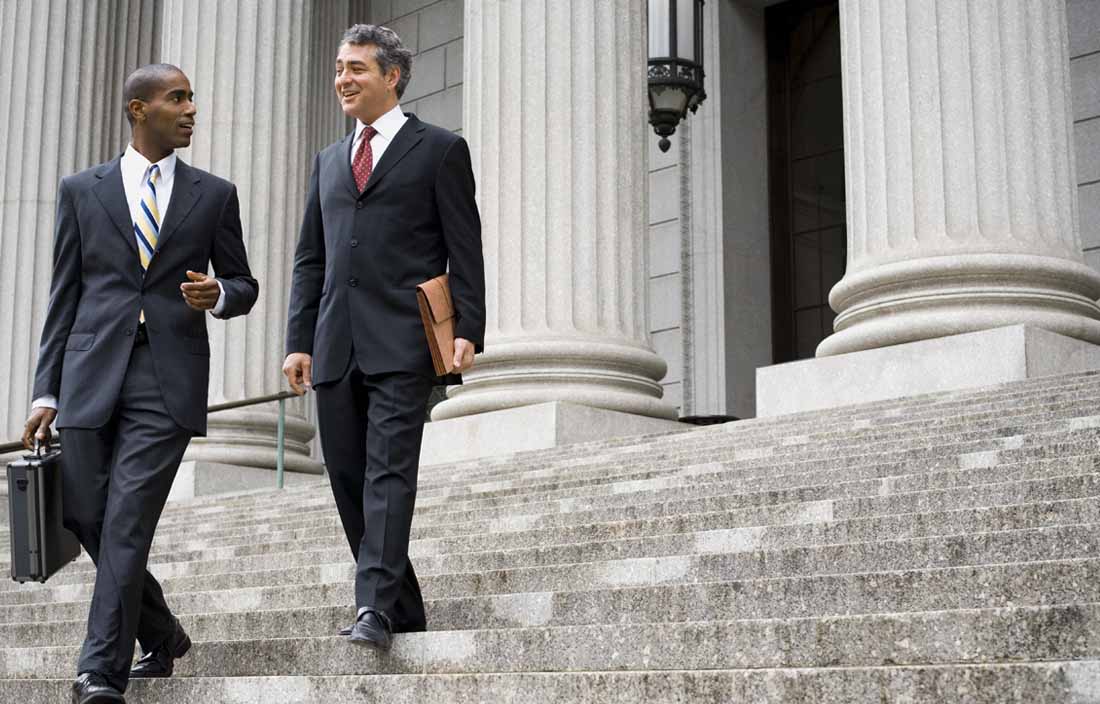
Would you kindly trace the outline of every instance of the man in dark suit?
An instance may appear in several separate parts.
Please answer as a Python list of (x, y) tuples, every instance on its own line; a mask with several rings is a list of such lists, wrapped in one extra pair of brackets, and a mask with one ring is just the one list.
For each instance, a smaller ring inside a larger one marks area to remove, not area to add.
[(469, 369), (482, 344), (485, 324), (484, 271), (479, 218), (468, 146), (459, 136), (403, 113), (397, 103), (411, 75), (411, 54), (390, 29), (360, 24), (348, 29), (337, 52), (335, 86), (343, 111), (357, 120), (354, 132), (320, 152), (315, 159), (294, 266), (284, 372), (297, 394), (316, 388), (320, 436), (336, 503), (356, 564), (356, 621), (342, 632), (358, 643), (389, 649), (393, 633), (426, 629), (423, 601), (408, 549), (416, 491), (420, 447), (429, 394), (436, 380), (416, 297), (416, 285), (447, 271), (457, 317), (454, 362), (459, 371)]
[[(34, 385), (32, 412), (25, 426), (24, 443), (48, 442), (55, 415), (62, 442), (64, 524), (74, 532), (97, 566), (87, 631), (72, 697), (74, 703), (122, 702), (129, 677), (170, 677), (174, 659), (186, 654), (191, 642), (166, 603), (161, 586), (146, 569), (151, 540), (189, 438), (205, 434), (210, 351), (204, 311), (224, 319), (248, 313), (256, 301), (259, 286), (250, 273), (243, 241), (235, 185), (182, 162), (173, 149), (189, 146), (196, 114), (190, 82), (180, 69), (163, 63), (140, 68), (128, 77), (123, 90), (133, 138), (123, 156), (60, 181), (51, 287)], [(135, 637), (140, 641), (145, 656), (131, 669)], [(212, 262), (217, 279), (204, 274)]]

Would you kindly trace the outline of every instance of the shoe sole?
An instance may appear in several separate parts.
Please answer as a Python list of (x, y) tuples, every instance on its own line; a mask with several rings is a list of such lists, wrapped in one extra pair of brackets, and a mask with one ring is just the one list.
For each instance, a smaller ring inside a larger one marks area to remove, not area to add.
[(349, 637), (350, 641), (359, 645), (371, 647), (382, 652), (388, 652), (392, 645), (392, 640), (389, 644), (379, 640), (353, 631)]
[[(174, 660), (182, 658), (188, 653), (192, 646), (192, 642), (189, 637), (185, 634), (183, 639), (177, 648), (172, 653)], [(153, 674), (143, 673), (136, 673), (132, 670), (130, 676), (131, 679), (164, 679), (172, 677), (173, 672)], [(107, 701), (116, 701), (114, 700), (104, 700)]]

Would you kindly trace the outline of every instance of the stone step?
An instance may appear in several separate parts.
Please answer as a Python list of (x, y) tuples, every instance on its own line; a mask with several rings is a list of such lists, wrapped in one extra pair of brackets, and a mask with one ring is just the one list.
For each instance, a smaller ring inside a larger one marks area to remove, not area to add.
[[(458, 571), (448, 571), (445, 564), (433, 564), (427, 559), (418, 560), (417, 570), (424, 593), (437, 598), (501, 593), (584, 589), (874, 571), (926, 569), (940, 567), (1096, 557), (1100, 555), (1100, 525), (1094, 524), (862, 543), (811, 546), (785, 549), (650, 556), (645, 550), (657, 539), (622, 541), (634, 547), (633, 556), (582, 562), (566, 562), (569, 558), (586, 557), (582, 550), (557, 549), (560, 562), (532, 563), (530, 551), (519, 551), (509, 565), (509, 553), (479, 553)], [(160, 581), (167, 595), (186, 592), (243, 589), (273, 585), (351, 582), (355, 568), (348, 559), (339, 562), (166, 578)], [(46, 584), (0, 593), (0, 606), (90, 599), (93, 584)]]
[[(923, 514), (909, 514), (817, 523), (739, 526), (738, 512), (693, 513), (671, 518), (580, 526), (574, 528), (489, 534), (456, 538), (412, 541), (409, 554), (418, 562), (421, 557), (452, 556), (565, 546), (575, 550), (580, 544), (601, 544), (658, 537), (668, 545), (680, 545), (681, 552), (716, 551), (722, 546), (742, 546), (746, 549), (774, 549), (801, 546), (875, 541), (885, 536), (900, 538), (1010, 530), (1085, 523), (1100, 523), (1100, 495), (1078, 499), (987, 508), (972, 508)], [(221, 572), (236, 566), (237, 571), (255, 570), (275, 558), (284, 566), (340, 561), (349, 554), (342, 532), (324, 537), (274, 543), (263, 542), (236, 547), (157, 554), (150, 567), (159, 578)], [(53, 585), (91, 581), (94, 567), (86, 557), (50, 579)], [(10, 583), (0, 588), (33, 588)]]
[[(835, 482), (908, 475), (917, 477), (941, 469), (994, 467), (1000, 465), (1032, 464), (1020, 468), (1021, 472), (1034, 472), (1038, 476), (1050, 473), (1052, 465), (1065, 461), (1082, 470), (1095, 469), (1098, 462), (1095, 455), (1100, 442), (1100, 430), (1090, 430), (1087, 435), (1078, 430), (1072, 435), (1050, 437), (1051, 443), (1013, 449), (983, 450), (956, 455), (932, 453), (930, 457), (920, 461), (879, 455), (860, 463), (821, 463), (809, 462), (788, 466), (761, 468), (733, 468), (725, 463), (709, 462), (668, 469), (658, 473), (635, 475), (649, 478), (614, 482), (558, 492), (532, 493), (501, 500), (486, 500), (431, 506), (418, 502), (416, 525), (426, 525), (437, 522), (462, 522), (452, 518), (457, 514), (490, 511), (525, 514), (541, 506), (545, 512), (564, 505), (577, 509), (588, 501), (592, 507), (629, 503), (649, 495), (686, 498), (714, 492), (714, 487), (724, 480), (730, 492), (739, 485), (777, 488), (811, 484), (814, 476), (823, 481)], [(165, 541), (184, 534), (189, 539), (282, 530), (306, 526), (315, 518), (328, 518), (333, 508), (331, 493), (326, 491), (302, 504), (281, 506), (223, 521), (208, 520), (198, 526), (182, 524), (164, 526), (158, 529), (158, 536)]]
[[(390, 653), (381, 654), (337, 636), (305, 638), (287, 632), (280, 638), (196, 642), (187, 657), (175, 663), (179, 676), (230, 677), (276, 676), (288, 673), (311, 676), (385, 674), (519, 672), (699, 670), (747, 668), (794, 668), (947, 665), (1095, 658), (1100, 655), (1100, 604), (1077, 604), (1044, 607), (938, 611), (934, 612), (818, 618), (544, 627), (516, 629), (490, 629), (399, 634)], [(69, 673), (80, 649), (75, 646), (0, 649), (0, 678), (60, 678)], [(577, 644), (600, 644), (581, 648)]]
[[(566, 499), (555, 502), (531, 502), (514, 512), (514, 516), (526, 516), (533, 512), (550, 513), (606, 507), (612, 508), (621, 503), (650, 504), (655, 497), (667, 501), (706, 496), (793, 490), (828, 484), (842, 485), (851, 493), (870, 487), (872, 495), (895, 494), (941, 486), (1029, 479), (1089, 472), (1097, 462), (1093, 455), (1081, 455), (1063, 458), (942, 472), (910, 474), (911, 468), (905, 464), (864, 466), (855, 469), (772, 476), (750, 476), (730, 482), (716, 481), (728, 477), (738, 477), (738, 472), (727, 472), (722, 465), (700, 465), (661, 477), (617, 486), (604, 499), (584, 501)], [(254, 521), (222, 525), (214, 524), (185, 533), (159, 529), (153, 555), (165, 550), (180, 552), (202, 540), (242, 537), (253, 543), (258, 534), (265, 540), (276, 540), (290, 532), (313, 528), (332, 528), (338, 525), (334, 505), (330, 496), (317, 498), (317, 504), (301, 510), (288, 509), (288, 515), (263, 516)], [(414, 526), (415, 533), (430, 529), (434, 522), (418, 514)], [(985, 455), (977, 465), (986, 464), (997, 459)], [(496, 516), (480, 516), (481, 521)]]
[[(990, 464), (1019, 457), (1036, 456), (1057, 452), (1061, 455), (1073, 451), (1067, 444), (1076, 441), (1079, 451), (1092, 452), (1100, 435), (1099, 428), (1077, 428), (981, 441), (976, 444), (943, 444), (890, 454), (880, 452), (856, 455), (847, 460), (825, 462), (817, 458), (788, 463), (740, 465), (734, 462), (695, 457), (688, 461), (629, 468), (601, 468), (588, 477), (564, 478), (556, 482), (521, 484), (517, 482), (496, 482), (477, 485), (479, 491), (464, 496), (454, 495), (423, 498), (418, 494), (418, 505), (421, 515), (439, 510), (499, 505), (517, 505), (532, 497), (546, 500), (598, 493), (623, 493), (632, 489), (632, 485), (623, 483), (677, 477), (680, 484), (697, 482), (720, 473), (733, 477), (757, 477), (763, 475), (785, 475), (809, 470), (839, 474), (846, 469), (857, 471), (878, 465), (892, 464), (912, 474), (914, 462), (928, 463), (929, 459), (938, 460), (934, 466), (972, 466), (976, 463)], [(211, 529), (249, 525), (262, 518), (286, 519), (327, 504), (327, 492), (316, 491), (304, 500), (259, 508), (244, 515), (224, 514), (219, 521), (204, 521)], [(195, 527), (195, 518), (180, 517), (161, 524), (159, 532), (164, 535), (180, 532), (191, 534), (204, 530), (204, 526)]]
[[(551, 531), (583, 525), (660, 519), (699, 513), (730, 512), (740, 526), (773, 525), (785, 523), (818, 523), (833, 520), (1073, 499), (1095, 495), (1099, 477), (1089, 474), (949, 488), (938, 490), (882, 495), (876, 490), (864, 497), (829, 497), (808, 499), (805, 491), (791, 499), (792, 492), (770, 494), (773, 504), (761, 503), (767, 496), (749, 494), (715, 495), (699, 499), (639, 503), (629, 506), (563, 512), (559, 510), (546, 513), (475, 517), (449, 524), (422, 525), (413, 519), (413, 540), (452, 539), (506, 532)], [(338, 540), (343, 534), (335, 508), (331, 509), (286, 530), (259, 533), (252, 531), (234, 531), (224, 536), (210, 536), (193, 540), (164, 540), (158, 537), (154, 544), (155, 555), (328, 538)], [(813, 490), (821, 497), (822, 488)]]
[[(583, 464), (555, 466), (545, 469), (538, 469), (528, 466), (513, 471), (511, 475), (514, 485), (521, 486), (526, 483), (537, 484), (544, 482), (546, 477), (569, 480), (593, 476), (598, 477), (605, 473), (608, 462), (623, 462), (627, 458), (586, 456)], [(421, 476), (421, 498), (453, 492), (476, 490), (484, 483), (498, 483), (509, 481), (508, 476), (495, 475), (491, 482), (475, 481), (478, 477), (449, 472), (445, 482), (434, 484), (430, 478)], [(992, 427), (987, 434), (994, 443), (1008, 430), (1013, 434), (1022, 434), (1043, 427), (1050, 429), (1062, 428), (1072, 429), (1083, 424), (1100, 425), (1100, 419), (1093, 416), (1062, 419), (1045, 423), (1029, 428), (1018, 419), (1002, 419), (1001, 423)], [(648, 452), (641, 458), (647, 466), (672, 466), (684, 460), (699, 462), (700, 448), (687, 447), (684, 454), (673, 455)], [(296, 489), (249, 495), (252, 502), (263, 501), (269, 496), (278, 495), (290, 500), (304, 493), (312, 493), (313, 487)], [(239, 504), (227, 502), (217, 508), (196, 506), (191, 513), (180, 508), (176, 511), (189, 517), (204, 512), (223, 512), (236, 510)], [(952, 435), (925, 429), (926, 444), (941, 444)], [(721, 442), (717, 447), (727, 453), (736, 453), (727, 437), (717, 435)], [(862, 445), (872, 450), (880, 447), (883, 437), (877, 436)], [(849, 443), (830, 450), (830, 453), (841, 452), (852, 454), (855, 446)], [(165, 515), (165, 525), (171, 524), (174, 511), (168, 510)], [(1090, 403), (1088, 412), (1093, 414), (1097, 398)], [(969, 432), (970, 436), (982, 437), (982, 431)], [(811, 446), (820, 450), (824, 445), (816, 441)], [(1026, 413), (1023, 418), (1030, 420)], [(579, 478), (574, 473), (582, 473)]]
[[(1043, 605), (1100, 602), (1100, 558), (905, 570), (634, 586), (610, 585), (588, 590), (565, 585), (563, 590), (438, 597), (425, 590), (428, 619), (431, 628), (484, 628), (486, 623), (503, 627), (541, 626), (551, 623), (580, 624), (609, 622), (620, 616), (624, 622), (652, 622), (656, 611), (666, 612), (668, 621), (701, 621), (709, 613), (726, 613), (738, 618), (779, 618)], [(354, 589), (350, 581), (295, 585), (277, 584), (232, 590), (178, 593), (170, 596), (171, 607), (187, 623), (206, 614), (223, 628), (233, 622), (220, 619), (225, 614), (335, 607), (349, 620), (354, 616)], [(46, 623), (82, 622), (88, 613), (88, 601), (60, 601), (18, 606), (0, 606), (0, 627), (15, 629)]]
[[(474, 467), (484, 467), (491, 471), (520, 464), (527, 470), (536, 471), (539, 457), (566, 459), (578, 456), (586, 458), (592, 455), (594, 449), (606, 446), (627, 450), (646, 451), (648, 445), (673, 442), (686, 436), (723, 438), (725, 436), (757, 433), (766, 426), (778, 424), (784, 437), (789, 436), (794, 428), (793, 424), (797, 419), (792, 416), (779, 419), (762, 419), (693, 430), (686, 434), (639, 439), (632, 438), (600, 443), (588, 443), (461, 463), (429, 467), (422, 469), (421, 478), (425, 485), (430, 484), (435, 474), (452, 480), (456, 477), (463, 479), (473, 476), (462, 470)], [(165, 511), (167, 517), (177, 510), (190, 511), (206, 508), (220, 510), (232, 508), (235, 502), (249, 502), (270, 492), (263, 490), (243, 493), (235, 499), (204, 497), (191, 500), (178, 507), (170, 507)], [(1010, 396), (1024, 400), (1034, 400), (1036, 393), (1029, 391), (1022, 391)], [(1029, 385), (1041, 391), (1046, 391), (1048, 385), (1059, 377)], [(1093, 389), (1093, 397), (1100, 393), (1100, 380), (1096, 380), (1085, 387)], [(965, 401), (959, 401), (960, 408), (972, 408), (976, 406)], [(981, 397), (985, 391), (971, 392), (970, 396)], [(836, 414), (817, 413), (822, 417), (831, 417)], [(908, 399), (908, 404), (918, 404), (918, 400)], [(1096, 375), (1090, 375), (1081, 378), (1096, 379)], [(879, 404), (872, 404), (868, 407), (873, 410)], [(287, 494), (292, 493), (294, 489), (283, 491)], [(821, 427), (819, 422), (810, 427)], [(919, 423), (913, 419), (908, 423)], [(1081, 375), (1070, 375), (1074, 378)]]
[[(605, 704), (625, 704), (679, 702), (694, 704), (725, 704), (729, 702), (843, 702), (847, 704), (910, 704), (935, 701), (939, 704), (1004, 704), (1008, 701), (1050, 704), (1097, 704), (1095, 683), (1100, 679), (1100, 659), (1035, 663), (886, 667), (773, 668), (735, 670), (603, 672), (433, 674), (370, 676), (177, 677), (161, 680), (134, 680), (126, 697), (131, 704), (191, 704), (214, 701), (224, 704), (315, 704), (319, 702), (375, 701), (390, 704), (422, 704), (426, 702), (490, 702), (500, 704), (564, 701), (593, 701)], [(0, 699), (23, 704), (54, 704), (67, 700), (71, 679), (46, 680), (0, 680)]]

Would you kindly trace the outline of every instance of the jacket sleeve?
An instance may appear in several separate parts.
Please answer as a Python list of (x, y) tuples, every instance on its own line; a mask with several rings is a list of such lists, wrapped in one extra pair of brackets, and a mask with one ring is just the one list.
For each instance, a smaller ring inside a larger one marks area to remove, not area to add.
[(475, 186), (469, 149), (465, 140), (459, 137), (448, 148), (437, 173), (435, 192), (449, 263), (449, 283), (457, 319), (454, 335), (474, 342), (477, 353), (483, 350), (486, 317), (485, 300), (484, 262), (481, 235), (481, 223), (475, 199)]
[(286, 354), (301, 352), (312, 354), (325, 268), (325, 243), (319, 191), (319, 174), (320, 162), (319, 155), (315, 157), (309, 185), (304, 214), (294, 260), (288, 316), (286, 348)]
[(258, 284), (251, 274), (244, 245), (239, 210), (239, 202), (235, 185), (231, 189), (222, 211), (217, 234), (214, 241), (211, 257), (215, 275), (221, 283), (225, 294), (225, 306), (216, 317), (226, 319), (247, 314), (253, 308), (258, 296)]
[(82, 267), (81, 237), (73, 201), (66, 179), (62, 179), (58, 191), (50, 293), (45, 323), (42, 332), (32, 397), (36, 399), (48, 396), (59, 398), (64, 354), (68, 337), (75, 318), (82, 291)]

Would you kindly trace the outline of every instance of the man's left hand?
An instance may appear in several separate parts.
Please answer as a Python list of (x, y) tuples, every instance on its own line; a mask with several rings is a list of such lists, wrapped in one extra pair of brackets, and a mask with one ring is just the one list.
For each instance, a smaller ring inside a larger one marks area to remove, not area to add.
[(455, 368), (456, 373), (467, 371), (473, 367), (475, 356), (475, 345), (471, 342), (463, 338), (455, 338), (455, 346), (453, 363)]
[(211, 310), (216, 305), (221, 293), (220, 287), (216, 279), (205, 274), (188, 270), (186, 274), (189, 280), (181, 285), (181, 292), (187, 304), (195, 310)]

